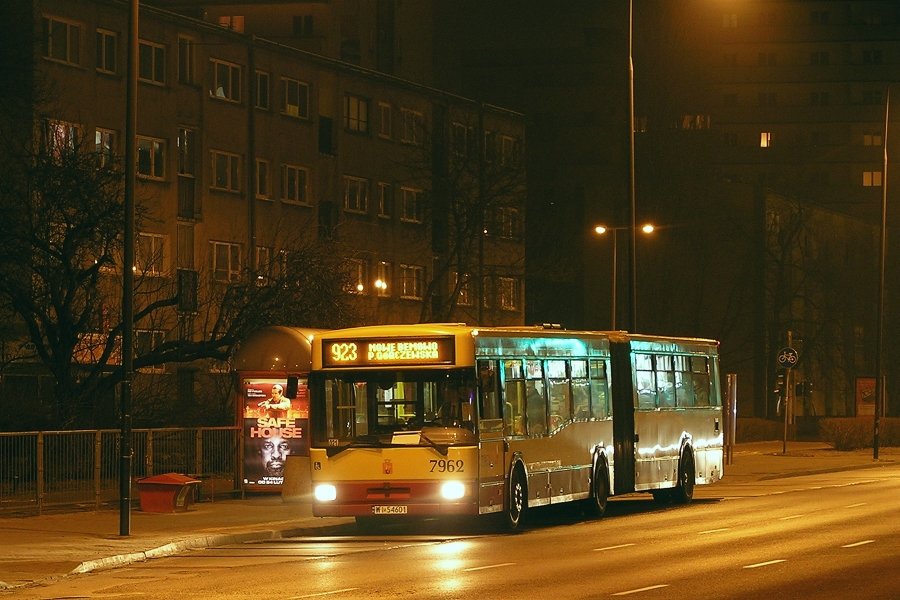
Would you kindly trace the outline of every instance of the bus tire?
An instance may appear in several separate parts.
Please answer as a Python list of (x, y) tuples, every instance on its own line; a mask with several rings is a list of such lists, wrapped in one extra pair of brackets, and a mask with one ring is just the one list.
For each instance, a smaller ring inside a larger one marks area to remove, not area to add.
[(671, 490), (672, 493), (671, 500), (673, 504), (686, 505), (692, 501), (696, 477), (693, 456), (692, 452), (686, 448), (679, 463), (677, 486)]
[(527, 482), (523, 470), (520, 466), (516, 466), (513, 470), (510, 479), (508, 505), (506, 513), (508, 529), (515, 530), (520, 527), (523, 521), (523, 516), (527, 508)]
[(587, 501), (587, 511), (588, 516), (596, 519), (600, 519), (604, 516), (607, 506), (609, 491), (608, 472), (605, 461), (601, 457), (597, 462), (594, 468), (591, 483), (591, 495)]

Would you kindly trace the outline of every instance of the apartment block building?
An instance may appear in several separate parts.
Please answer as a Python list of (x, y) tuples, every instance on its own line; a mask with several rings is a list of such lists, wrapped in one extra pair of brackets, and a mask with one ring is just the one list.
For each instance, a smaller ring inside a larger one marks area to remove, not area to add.
[[(524, 122), (521, 114), (454, 95), (386, 73), (241, 32), (238, 27), (206, 22), (142, 4), (140, 9), (137, 111), (137, 201), (148, 211), (143, 230), (137, 232), (136, 259), (142, 273), (187, 285), (204, 280), (226, 284), (271, 265), (288, 240), (323, 236), (339, 242), (350, 281), (348, 288), (365, 323), (406, 323), (437, 319), (493, 325), (523, 324), (524, 178), (520, 157), (524, 149)], [(95, 145), (98, 153), (124, 154), (128, 3), (115, 0), (36, 0), (5, 23), (9, 55), (24, 56), (19, 65), (8, 60), (2, 75), (12, 86), (48, 90), (49, 101), (39, 106), (28, 89), (19, 95), (32, 105), (36, 131)], [(24, 340), (22, 331), (8, 328), (4, 359), (14, 358)], [(184, 331), (140, 331), (152, 345)], [(495, 189), (471, 173), (505, 179), (514, 185)], [(190, 335), (207, 334), (197, 326)]]

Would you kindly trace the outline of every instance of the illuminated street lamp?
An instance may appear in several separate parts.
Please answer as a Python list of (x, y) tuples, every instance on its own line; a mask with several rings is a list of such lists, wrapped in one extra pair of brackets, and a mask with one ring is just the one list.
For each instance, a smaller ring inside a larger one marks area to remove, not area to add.
[[(598, 225), (593, 230), (599, 235), (603, 235), (608, 232), (612, 232), (612, 242), (613, 246), (612, 259), (612, 296), (611, 319), (611, 329), (616, 330), (617, 296), (617, 273), (618, 269), (617, 258), (617, 232), (620, 230), (628, 230), (632, 228), (628, 227), (607, 227), (603, 225)], [(646, 234), (651, 234), (655, 229), (654, 225), (647, 223), (639, 229)], [(635, 321), (635, 317), (631, 316), (630, 328), (636, 329)], [(633, 259), (629, 261), (630, 270), (634, 272), (634, 262)], [(635, 303), (634, 294), (632, 293), (631, 307), (634, 309)], [(636, 278), (632, 277), (632, 285), (634, 285)], [(635, 237), (631, 234), (630, 239)]]

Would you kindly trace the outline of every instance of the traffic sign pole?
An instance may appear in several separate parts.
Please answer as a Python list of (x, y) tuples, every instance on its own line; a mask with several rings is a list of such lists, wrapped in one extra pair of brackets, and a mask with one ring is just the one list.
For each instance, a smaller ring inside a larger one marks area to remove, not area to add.
[(786, 454), (788, 433), (789, 416), (789, 412), (792, 408), (793, 383), (792, 369), (798, 363), (799, 355), (793, 347), (792, 331), (788, 331), (788, 346), (779, 351), (776, 358), (779, 365), (786, 370), (785, 375), (785, 389), (783, 390), (784, 400), (783, 404), (784, 408), (784, 427), (783, 454)]

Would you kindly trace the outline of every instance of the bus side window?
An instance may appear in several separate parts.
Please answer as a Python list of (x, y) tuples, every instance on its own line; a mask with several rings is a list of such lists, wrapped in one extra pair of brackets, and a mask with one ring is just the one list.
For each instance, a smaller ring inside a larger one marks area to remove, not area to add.
[(607, 376), (606, 362), (603, 360), (590, 360), (591, 416), (596, 419), (607, 419), (611, 414), (609, 400), (609, 384)]
[(571, 363), (571, 379), (573, 406), (573, 420), (588, 420), (590, 416), (590, 383), (588, 377), (587, 360), (573, 360)]
[(481, 419), (497, 419), (501, 418), (501, 414), (499, 400), (499, 396), (497, 392), (497, 370), (495, 361), (479, 361), (478, 365), (479, 369), (479, 415)]
[(527, 433), (531, 436), (544, 435), (547, 431), (547, 400), (544, 385), (542, 364), (540, 360), (526, 359), (526, 397), (527, 406), (526, 411)]
[(653, 367), (653, 356), (644, 354), (635, 354), (634, 358), (636, 386), (635, 408), (642, 409), (655, 409), (657, 406), (657, 390)]
[(690, 364), (690, 357), (686, 356), (674, 356), (675, 378), (675, 385), (676, 405), (679, 407), (690, 407), (694, 406), (694, 398), (693, 379)]
[(548, 360), (547, 365), (548, 389), (550, 414), (549, 423), (549, 431), (553, 432), (563, 427), (571, 421), (571, 402), (567, 364), (566, 360)]
[(675, 402), (674, 377), (672, 361), (672, 356), (668, 355), (656, 355), (655, 362), (656, 379), (658, 388), (658, 407), (675, 407)]
[(706, 356), (695, 356), (691, 358), (695, 406), (710, 406), (710, 383), (708, 365), (708, 360)]
[(506, 435), (513, 436), (525, 435), (525, 383), (521, 360), (503, 360), (501, 361), (503, 381), (502, 379), (504, 405), (503, 410), (504, 428)]

